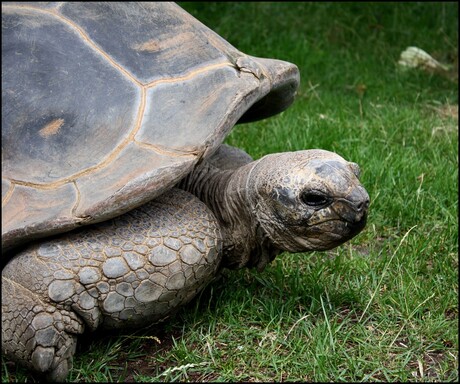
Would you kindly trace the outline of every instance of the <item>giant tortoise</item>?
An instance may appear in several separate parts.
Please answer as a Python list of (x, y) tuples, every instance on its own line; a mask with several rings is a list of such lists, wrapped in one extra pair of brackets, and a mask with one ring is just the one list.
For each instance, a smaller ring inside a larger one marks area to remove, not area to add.
[(365, 226), (369, 197), (358, 180), (359, 166), (325, 150), (308, 150), (268, 155), (256, 161), (240, 150), (221, 143), (235, 124), (265, 118), (285, 110), (293, 101), (299, 78), (298, 68), (289, 62), (252, 57), (241, 52), (173, 3), (106, 3), (2, 3), (2, 246), (4, 266), (2, 273), (2, 350), (5, 355), (54, 380), (63, 380), (71, 367), (77, 336), (87, 330), (137, 327), (162, 321), (190, 300), (223, 268), (257, 267), (260, 271), (282, 251), (299, 252), (330, 249), (352, 238)]

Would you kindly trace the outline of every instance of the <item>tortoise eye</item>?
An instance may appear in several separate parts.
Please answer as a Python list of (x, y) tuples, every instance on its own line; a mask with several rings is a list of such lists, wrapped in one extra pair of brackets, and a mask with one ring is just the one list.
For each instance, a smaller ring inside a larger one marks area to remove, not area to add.
[(317, 207), (325, 205), (329, 203), (329, 199), (321, 193), (314, 191), (308, 191), (310, 192), (305, 192), (300, 195), (301, 201), (310, 206)]

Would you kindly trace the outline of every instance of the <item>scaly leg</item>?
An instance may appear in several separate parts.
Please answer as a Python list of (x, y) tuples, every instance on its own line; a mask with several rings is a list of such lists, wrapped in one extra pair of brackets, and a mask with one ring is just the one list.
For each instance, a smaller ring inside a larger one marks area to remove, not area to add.
[(70, 368), (76, 344), (76, 337), (86, 329), (136, 327), (154, 323), (165, 319), (194, 297), (215, 275), (220, 263), (222, 242), (220, 230), (213, 214), (204, 204), (191, 194), (174, 188), (162, 196), (126, 214), (112, 220), (33, 245), (13, 258), (2, 271), (2, 349), (6, 356), (25, 364), (33, 370), (47, 374), (49, 380), (61, 381), (65, 379)]

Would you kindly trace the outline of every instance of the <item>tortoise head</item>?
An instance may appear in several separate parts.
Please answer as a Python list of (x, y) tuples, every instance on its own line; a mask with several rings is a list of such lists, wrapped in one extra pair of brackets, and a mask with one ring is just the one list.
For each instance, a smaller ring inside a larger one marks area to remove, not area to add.
[(357, 235), (365, 227), (369, 202), (369, 195), (359, 181), (359, 165), (347, 161), (335, 153), (323, 150), (305, 150), (264, 156), (253, 168), (249, 176), (247, 192), (257, 221), (277, 249), (293, 252), (318, 251), (334, 248)]

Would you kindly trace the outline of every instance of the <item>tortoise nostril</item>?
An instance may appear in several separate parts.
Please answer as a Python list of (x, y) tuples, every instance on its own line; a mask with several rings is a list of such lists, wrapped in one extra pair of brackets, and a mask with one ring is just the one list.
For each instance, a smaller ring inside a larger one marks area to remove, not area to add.
[(363, 201), (362, 200), (359, 204), (358, 203), (356, 207), (358, 212), (360, 212), (367, 209), (369, 205), (369, 200), (367, 199)]

